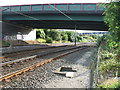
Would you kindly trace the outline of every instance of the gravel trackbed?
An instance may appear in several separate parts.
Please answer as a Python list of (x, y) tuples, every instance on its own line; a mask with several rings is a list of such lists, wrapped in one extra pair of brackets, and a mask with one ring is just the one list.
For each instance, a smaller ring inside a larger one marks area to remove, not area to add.
[[(90, 77), (89, 79), (90, 71), (89, 66), (91, 61), (94, 60), (94, 57), (96, 49), (95, 47), (89, 47), (89, 48), (82, 50), (79, 51), (68, 55), (54, 61), (46, 64), (33, 70), (26, 72), (25, 73), (15, 77), (11, 80), (7, 80), (7, 82), (3, 81), (1, 86), (0, 87), (3, 88), (89, 88)], [(53, 73), (54, 70), (63, 66), (71, 67), (77, 69), (77, 71), (74, 77), (73, 78), (69, 78), (62, 75), (56, 74)], [(46, 57), (47, 59), (47, 56)]]

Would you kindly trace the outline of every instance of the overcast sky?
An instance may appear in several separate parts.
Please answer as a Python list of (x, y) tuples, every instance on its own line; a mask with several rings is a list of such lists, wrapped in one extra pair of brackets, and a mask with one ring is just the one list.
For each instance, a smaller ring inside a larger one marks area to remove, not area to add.
[(0, 6), (9, 5), (16, 5), (29, 4), (38, 4), (51, 3), (96, 3), (108, 1), (110, 0), (0, 0)]

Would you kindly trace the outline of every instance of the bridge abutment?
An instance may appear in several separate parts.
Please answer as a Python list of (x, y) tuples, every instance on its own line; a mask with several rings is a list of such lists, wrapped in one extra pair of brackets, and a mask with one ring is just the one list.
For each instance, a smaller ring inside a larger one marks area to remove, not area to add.
[(20, 25), (12, 24), (8, 22), (4, 22), (3, 20), (2, 25), (2, 29), (3, 39), (8, 40), (6, 39), (11, 40), (35, 40), (36, 38), (36, 30), (32, 28), (28, 27), (24, 27)]
[(2, 40), (5, 41), (9, 42), (10, 44), (13, 43), (13, 45), (17, 45), (24, 44), (19, 42), (20, 41), (27, 41), (25, 40), (30, 41), (34, 41), (36, 38), (36, 29), (35, 29), (28, 27), (24, 27), (20, 25), (18, 25), (11, 23), (3, 21), (1, 22), (0, 22), (2, 26)]

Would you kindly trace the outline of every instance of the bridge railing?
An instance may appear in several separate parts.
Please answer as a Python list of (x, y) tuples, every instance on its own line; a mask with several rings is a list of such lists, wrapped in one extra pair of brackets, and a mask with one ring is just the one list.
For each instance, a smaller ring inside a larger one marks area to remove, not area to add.
[(6, 12), (19, 11), (19, 12), (22, 11), (55, 11), (59, 10), (64, 11), (104, 11), (104, 7), (101, 6), (96, 3), (78, 3), (76, 4), (43, 4), (29, 5), (20, 5), (8, 6), (4, 6), (0, 7), (0, 11)]

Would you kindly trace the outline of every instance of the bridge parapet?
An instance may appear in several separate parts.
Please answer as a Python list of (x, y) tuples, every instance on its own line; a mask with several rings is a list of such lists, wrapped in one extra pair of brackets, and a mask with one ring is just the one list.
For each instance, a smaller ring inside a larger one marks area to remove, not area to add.
[(32, 12), (36, 11), (40, 12), (38, 11), (46, 11), (44, 12), (53, 11), (59, 11), (57, 10), (66, 11), (80, 11), (78, 12), (82, 11), (87, 12), (87, 11), (91, 12), (94, 11), (99, 12), (100, 11), (104, 11), (104, 7), (101, 6), (96, 3), (87, 3), (89, 4), (83, 3), (78, 3), (74, 4), (44, 4), (30, 5), (18, 5), (14, 6), (16, 5), (12, 6), (4, 6), (0, 7), (0, 11), (4, 12), (8, 12), (6, 13), (11, 12), (27, 12), (34, 11)]

